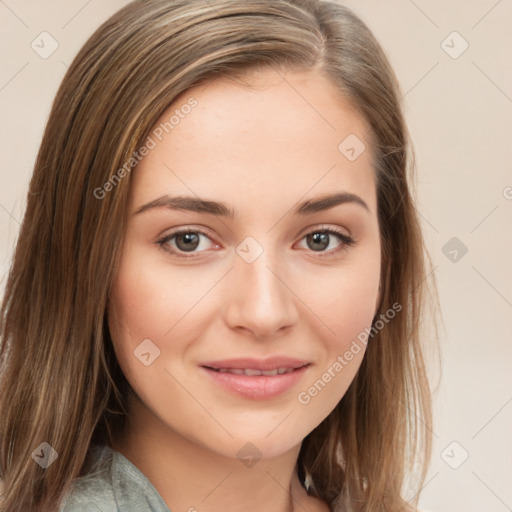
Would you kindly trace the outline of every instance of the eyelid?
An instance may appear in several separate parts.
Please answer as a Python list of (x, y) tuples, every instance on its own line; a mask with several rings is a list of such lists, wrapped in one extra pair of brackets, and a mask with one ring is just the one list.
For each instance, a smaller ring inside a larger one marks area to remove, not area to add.
[[(348, 228), (341, 226), (329, 224), (313, 224), (302, 230), (299, 235), (301, 239), (305, 236), (313, 232), (329, 231), (333, 231), (348, 238), (352, 238), (351, 232)], [(343, 232), (343, 230), (347, 232)]]
[(200, 225), (187, 225), (174, 228), (173, 228), (165, 234), (158, 237), (158, 239), (170, 238), (179, 234), (188, 233), (199, 233), (215, 241), (215, 237), (210, 230)]

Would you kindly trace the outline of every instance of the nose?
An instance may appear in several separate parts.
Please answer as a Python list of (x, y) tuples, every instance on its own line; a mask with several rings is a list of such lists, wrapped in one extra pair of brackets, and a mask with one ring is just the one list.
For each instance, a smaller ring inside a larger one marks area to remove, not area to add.
[(257, 259), (248, 264), (243, 258), (236, 256), (233, 269), (229, 274), (228, 291), (225, 296), (226, 300), (226, 320), (230, 328), (243, 332), (250, 333), (253, 337), (267, 339), (278, 335), (297, 323), (299, 317), (296, 305), (297, 298), (293, 291), (293, 286), (286, 277), (290, 274), (284, 270), (284, 262), (280, 262), (268, 252), (264, 251)]

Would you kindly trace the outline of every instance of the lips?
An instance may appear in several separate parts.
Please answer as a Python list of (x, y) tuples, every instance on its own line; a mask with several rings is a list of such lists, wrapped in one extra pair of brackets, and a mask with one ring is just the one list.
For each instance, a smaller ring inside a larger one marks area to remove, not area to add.
[(280, 357), (276, 357), (263, 360), (247, 358), (204, 362), (201, 366), (204, 372), (212, 378), (214, 382), (222, 388), (245, 398), (258, 399), (271, 399), (294, 387), (302, 378), (310, 365), (309, 361)]

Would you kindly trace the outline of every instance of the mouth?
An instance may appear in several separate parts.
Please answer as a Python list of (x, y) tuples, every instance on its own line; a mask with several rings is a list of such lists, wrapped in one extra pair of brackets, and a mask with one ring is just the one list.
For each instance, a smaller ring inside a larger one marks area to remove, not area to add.
[(217, 368), (205, 366), (207, 368), (214, 371), (221, 373), (229, 373), (238, 375), (255, 376), (265, 375), (266, 376), (271, 376), (282, 375), (286, 373), (290, 373), (309, 364), (307, 364), (297, 368), (293, 367), (282, 367), (271, 370), (261, 370), (250, 368)]
[[(200, 365), (200, 367), (213, 381), (220, 388), (233, 394), (246, 398), (263, 400), (273, 398), (293, 388), (301, 380), (311, 364), (304, 361), (296, 361), (286, 364), (281, 363), (276, 367), (276, 362), (263, 362), (248, 364), (242, 361), (232, 362), (220, 362)], [(274, 365), (274, 368), (267, 368)]]

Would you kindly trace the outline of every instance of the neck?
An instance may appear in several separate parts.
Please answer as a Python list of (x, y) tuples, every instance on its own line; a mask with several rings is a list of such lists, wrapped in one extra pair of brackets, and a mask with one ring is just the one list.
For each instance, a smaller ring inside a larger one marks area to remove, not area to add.
[(232, 457), (221, 454), (182, 435), (163, 423), (147, 409), (138, 398), (132, 398), (129, 407), (129, 422), (122, 438), (111, 447), (121, 453), (137, 467), (151, 482), (171, 510), (211, 512), (223, 512), (227, 510), (243, 510), (247, 512), (291, 512), (304, 509), (306, 503), (311, 506), (311, 498), (301, 484), (297, 474), (297, 461), (300, 445), (276, 457), (259, 459), (255, 464), (245, 464), (236, 457), (236, 448)]

